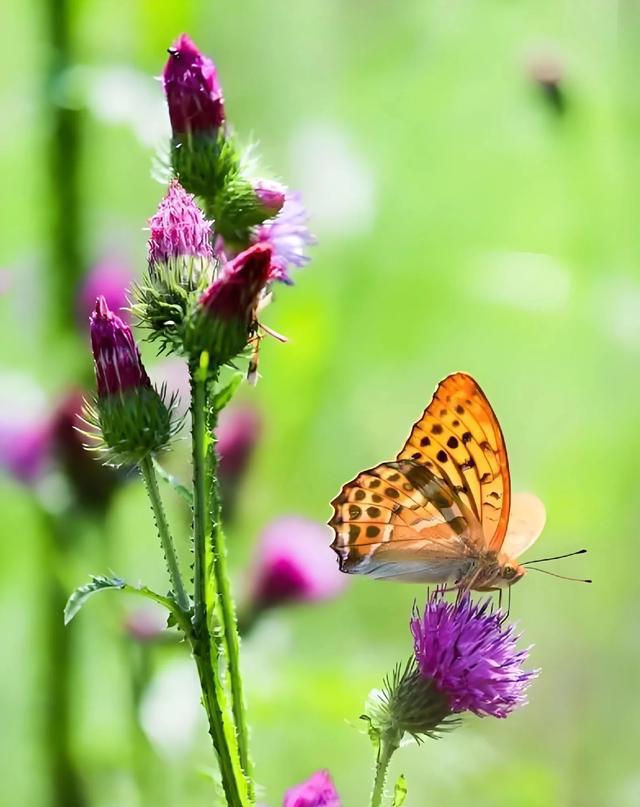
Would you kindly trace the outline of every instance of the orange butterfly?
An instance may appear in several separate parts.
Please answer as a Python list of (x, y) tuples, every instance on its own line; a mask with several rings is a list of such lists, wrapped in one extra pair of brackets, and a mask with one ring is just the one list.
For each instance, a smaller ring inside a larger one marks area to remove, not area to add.
[(334, 514), (330, 522), (336, 536), (333, 545), (342, 572), (413, 582), (443, 583), (448, 581), (465, 590), (483, 591), (506, 588), (522, 578), (526, 570), (516, 559), (537, 540), (547, 520), (543, 503), (530, 493), (512, 496), (507, 454), (501, 429), (487, 398), (473, 378), (465, 373), (456, 373), (443, 380), (395, 461), (384, 463), (363, 472), (345, 486), (332, 502)]

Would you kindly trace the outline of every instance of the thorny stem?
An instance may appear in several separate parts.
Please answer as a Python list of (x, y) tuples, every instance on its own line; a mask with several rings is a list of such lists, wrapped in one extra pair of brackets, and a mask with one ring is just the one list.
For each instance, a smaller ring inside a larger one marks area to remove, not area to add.
[(190, 366), (191, 390), (193, 485), (194, 575), (194, 609), (193, 632), (191, 641), (200, 679), (204, 705), (208, 715), (210, 732), (219, 763), (223, 786), (228, 803), (232, 807), (243, 807), (250, 803), (247, 793), (247, 786), (239, 760), (235, 728), (226, 724), (225, 717), (228, 713), (224, 688), (219, 673), (219, 653), (222, 649), (210, 627), (214, 615), (208, 612), (215, 607), (215, 597), (210, 597), (211, 602), (207, 604), (207, 589), (212, 589), (210, 554), (207, 537), (209, 519), (207, 482), (209, 445), (206, 429), (206, 381), (208, 373), (208, 356), (203, 354), (198, 365)]
[[(240, 655), (238, 626), (235, 605), (230, 587), (227, 559), (226, 541), (221, 522), (221, 505), (217, 472), (217, 456), (214, 444), (210, 450), (209, 463), (211, 500), (211, 533), (214, 561), (214, 571), (219, 598), (232, 700), (232, 706), (238, 742), (240, 761), (247, 779), (250, 799), (254, 801), (253, 767), (249, 749), (249, 735), (243, 684), (240, 666)], [(209, 413), (208, 430), (212, 436), (215, 432), (218, 413), (211, 409)]]
[(186, 593), (179, 567), (177, 556), (159, 491), (155, 471), (151, 457), (147, 456), (140, 462), (140, 468), (150, 500), (167, 565), (172, 586), (176, 595), (177, 601), (183, 611), (188, 612), (190, 608), (189, 598)]
[(370, 807), (381, 807), (387, 776), (389, 763), (393, 754), (398, 749), (398, 744), (396, 740), (392, 741), (390, 739), (383, 736), (380, 740), (377, 753), (375, 779), (371, 796)]

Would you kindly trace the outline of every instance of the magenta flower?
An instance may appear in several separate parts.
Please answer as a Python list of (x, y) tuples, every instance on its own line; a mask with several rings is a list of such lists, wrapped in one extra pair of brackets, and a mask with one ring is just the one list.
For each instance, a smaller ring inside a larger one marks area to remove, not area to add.
[(502, 613), (493, 610), (489, 598), (480, 604), (474, 604), (468, 594), (460, 595), (454, 604), (445, 601), (441, 590), (436, 590), (428, 601), (423, 616), (416, 612), (411, 621), (415, 655), (422, 676), (435, 682), (437, 689), (446, 696), (453, 712), (471, 711), (480, 716), (506, 717), (509, 713), (526, 703), (525, 691), (538, 671), (524, 671), (521, 665), (528, 658), (528, 649), (516, 650), (517, 638), (512, 625), (504, 629)]
[(168, 263), (172, 259), (184, 256), (199, 257), (208, 260), (213, 258), (210, 240), (211, 227), (191, 194), (187, 193), (177, 180), (173, 180), (156, 213), (149, 221), (150, 236), (148, 244), (148, 258), (150, 264)]
[(257, 244), (243, 252), (224, 266), (219, 277), (201, 297), (200, 302), (202, 309), (207, 313), (224, 320), (240, 320), (249, 324), (262, 291), (269, 282), (274, 279), (275, 271), (272, 262), (272, 247), (267, 244)]
[(34, 485), (42, 475), (50, 457), (51, 443), (51, 422), (46, 420), (16, 425), (9, 422), (0, 422), (0, 467), (18, 481), (26, 485)]
[(79, 290), (77, 301), (78, 317), (80, 322), (85, 326), (87, 317), (91, 314), (98, 296), (104, 297), (110, 309), (117, 312), (125, 321), (129, 321), (128, 312), (123, 310), (128, 304), (127, 289), (132, 280), (132, 273), (130, 268), (124, 263), (113, 257), (107, 257), (95, 263), (83, 280)]
[(278, 519), (270, 524), (261, 535), (255, 558), (251, 596), (252, 608), (258, 611), (267, 607), (293, 602), (311, 602), (331, 598), (339, 594), (344, 588), (347, 578), (340, 573), (327, 547), (327, 533), (324, 526), (300, 517), (289, 516)]
[(284, 204), (276, 217), (265, 222), (256, 228), (253, 238), (255, 242), (262, 242), (270, 244), (273, 250), (273, 263), (276, 270), (276, 278), (287, 283), (291, 282), (288, 272), (289, 266), (302, 267), (310, 261), (310, 257), (305, 254), (306, 247), (315, 244), (316, 240), (309, 230), (306, 224), (308, 216), (299, 193), (292, 192), (287, 194)]
[(100, 296), (96, 302), (95, 310), (90, 319), (90, 331), (99, 399), (130, 390), (142, 387), (151, 388), (151, 382), (142, 364), (140, 354), (135, 342), (131, 328), (109, 309), (104, 297)]
[(169, 49), (169, 56), (163, 72), (163, 83), (168, 105), (171, 123), (174, 136), (178, 136), (191, 133), (198, 134), (215, 134), (224, 123), (225, 117), (223, 93), (218, 80), (216, 68), (213, 62), (201, 53), (193, 42), (186, 34), (182, 34)]
[(341, 807), (341, 801), (328, 771), (317, 771), (306, 781), (288, 790), (284, 795), (283, 807)]
[(232, 516), (238, 487), (249, 463), (262, 428), (262, 420), (259, 413), (255, 408), (249, 406), (233, 407), (222, 409), (216, 435), (219, 458), (218, 473), (225, 514), (228, 519)]
[(278, 182), (267, 180), (260, 180), (254, 183), (253, 188), (257, 198), (261, 205), (266, 216), (270, 218), (276, 215), (282, 208), (286, 200), (286, 188)]

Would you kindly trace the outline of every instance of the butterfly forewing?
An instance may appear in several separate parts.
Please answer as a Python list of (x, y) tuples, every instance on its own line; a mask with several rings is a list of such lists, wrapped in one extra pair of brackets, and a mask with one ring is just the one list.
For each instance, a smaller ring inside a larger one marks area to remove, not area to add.
[(445, 580), (456, 574), (465, 561), (481, 526), (455, 493), (426, 467), (409, 460), (385, 463), (363, 472), (345, 486), (333, 502), (334, 515), (330, 523), (337, 535), (332, 546), (338, 555), (341, 571), (368, 574), (379, 577), (402, 577), (427, 581)]
[(509, 517), (510, 499), (510, 480), (507, 455), (503, 437), (497, 418), (483, 392), (471, 377), (463, 373), (457, 373), (449, 376), (440, 383), (431, 402), (420, 419), (414, 426), (407, 442), (398, 456), (398, 460), (409, 459), (422, 465), (443, 481), (482, 525), (479, 549), (500, 550), (505, 536)]

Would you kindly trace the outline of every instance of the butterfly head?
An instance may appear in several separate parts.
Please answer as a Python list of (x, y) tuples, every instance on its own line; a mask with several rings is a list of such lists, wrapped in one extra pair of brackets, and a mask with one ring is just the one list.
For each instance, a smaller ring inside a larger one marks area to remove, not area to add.
[(526, 569), (511, 558), (501, 553), (497, 555), (491, 551), (485, 558), (483, 566), (475, 575), (472, 587), (476, 590), (483, 591), (488, 591), (508, 588), (518, 582), (526, 574)]
[(507, 588), (518, 582), (526, 574), (526, 569), (521, 565), (509, 558), (499, 558), (499, 563), (497, 575), (497, 579), (495, 585), (500, 588)]

